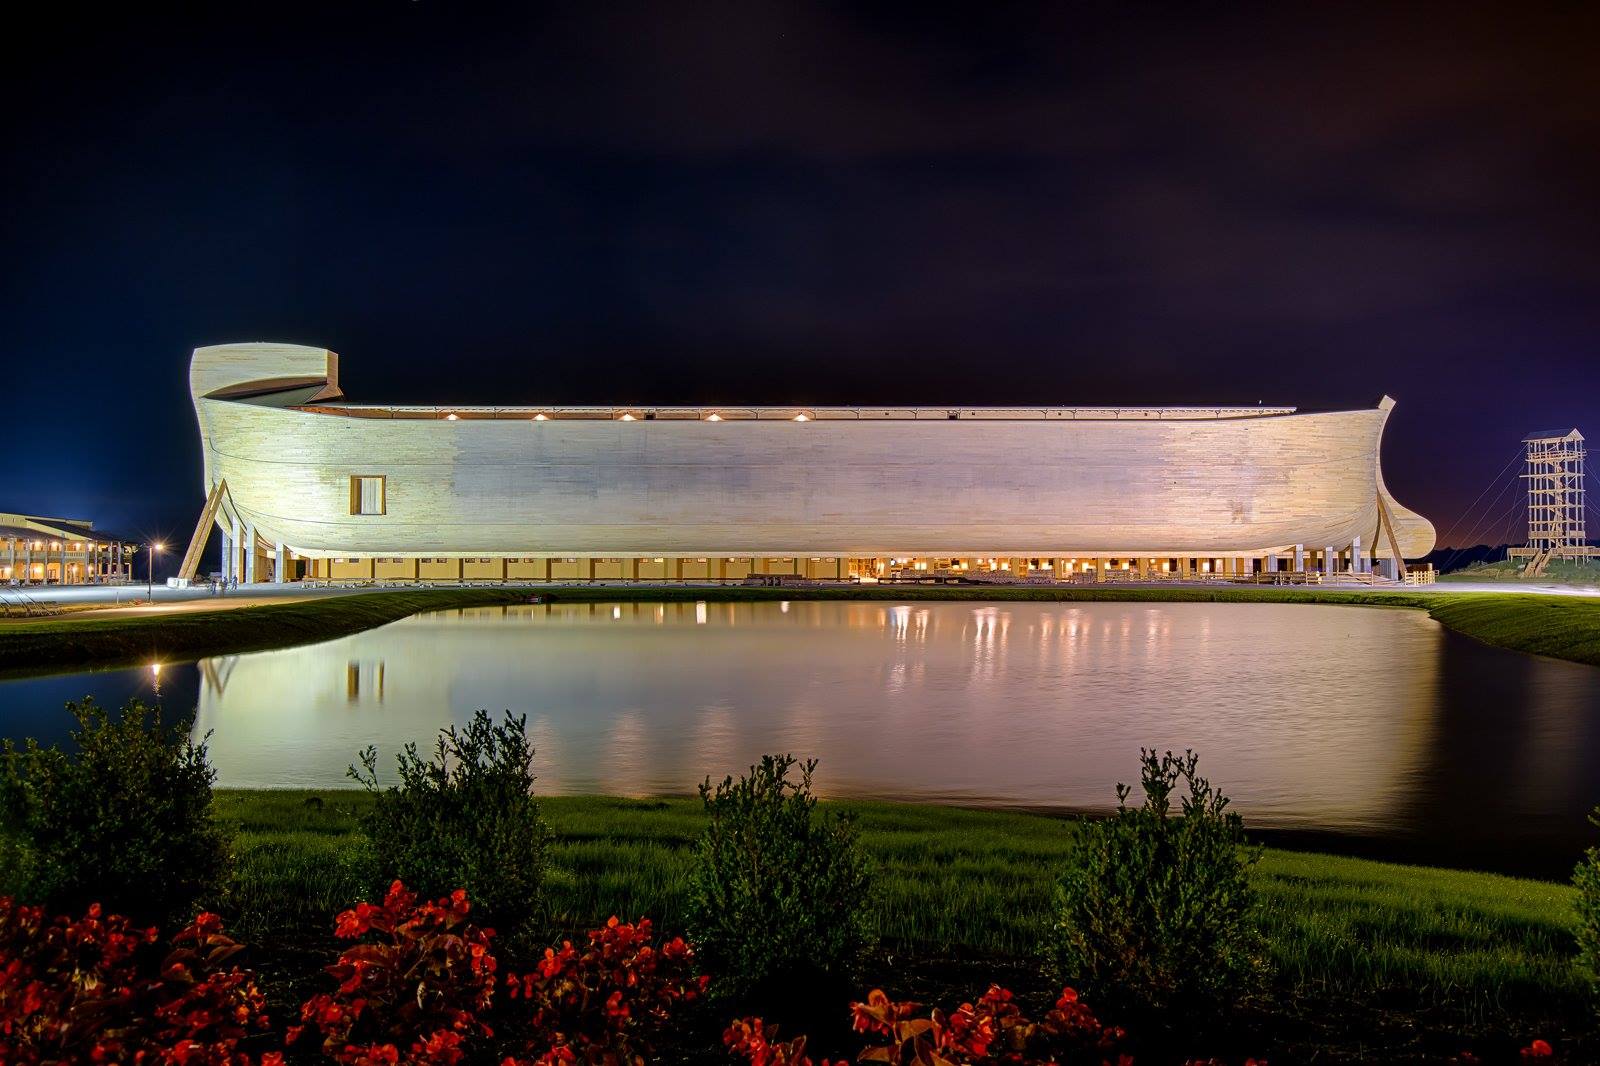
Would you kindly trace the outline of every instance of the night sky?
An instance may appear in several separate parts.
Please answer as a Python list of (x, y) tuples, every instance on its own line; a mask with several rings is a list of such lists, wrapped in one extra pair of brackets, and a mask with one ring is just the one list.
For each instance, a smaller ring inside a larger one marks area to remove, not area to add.
[(2, 509), (92, 518), (113, 530), (185, 539), (202, 502), (201, 469), (185, 370), (193, 346), (237, 340), (285, 340), (338, 350), (344, 391), (355, 401), (433, 403), (1298, 404), (1303, 410), (1368, 406), (1386, 391), (1399, 399), (1384, 450), (1394, 494), (1447, 532), (1532, 429), (1577, 426), (1600, 438), (1600, 15), (1597, 5), (1265, 8), (1104, 4), (848, 6), (735, 3), (506, 5), (342, 1), (336, 4), (50, 6), (52, 23), (7, 27), (0, 331), (8, 377)]

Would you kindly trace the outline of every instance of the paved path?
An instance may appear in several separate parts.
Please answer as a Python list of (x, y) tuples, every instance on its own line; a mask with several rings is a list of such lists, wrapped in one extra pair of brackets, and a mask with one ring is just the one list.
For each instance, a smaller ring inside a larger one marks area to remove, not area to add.
[[(214, 594), (208, 588), (174, 589), (157, 584), (152, 601), (148, 585), (39, 587), (27, 586), (20, 589), (0, 586), (0, 603), (13, 604), (20, 602), (18, 593), (37, 604), (51, 604), (74, 608), (66, 613), (45, 617), (83, 619), (211, 611), (342, 596), (375, 589), (312, 589), (302, 585), (286, 584), (257, 584), (223, 594)], [(6, 621), (28, 620), (12, 615)]]

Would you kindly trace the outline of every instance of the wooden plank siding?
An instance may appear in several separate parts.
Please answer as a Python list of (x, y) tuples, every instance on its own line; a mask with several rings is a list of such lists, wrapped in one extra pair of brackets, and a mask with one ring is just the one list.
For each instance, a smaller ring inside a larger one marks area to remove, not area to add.
[[(1106, 408), (1081, 417), (966, 408), (939, 419), (909, 408), (898, 417), (747, 418), (562, 416), (546, 420), (467, 411), (454, 422), (433, 409), (342, 409), (338, 401), (337, 356), (326, 350), (273, 343), (197, 348), (190, 379), (206, 463), (202, 493), (225, 477), (233, 507), (266, 543), (283, 543), (300, 557), (352, 560), (330, 565), (331, 576), (382, 573), (427, 580), (741, 579), (745, 574), (843, 576), (850, 558), (1246, 558), (1362, 542), (1369, 551), (1382, 497), (1401, 552), (1415, 558), (1434, 547), (1433, 525), (1394, 501), (1383, 482), (1378, 450), (1393, 400), (1362, 410), (1304, 414), (1231, 408), (1203, 418), (1193, 410), (1132, 409), (1125, 420)], [(385, 514), (352, 515), (352, 476), (383, 476)]]

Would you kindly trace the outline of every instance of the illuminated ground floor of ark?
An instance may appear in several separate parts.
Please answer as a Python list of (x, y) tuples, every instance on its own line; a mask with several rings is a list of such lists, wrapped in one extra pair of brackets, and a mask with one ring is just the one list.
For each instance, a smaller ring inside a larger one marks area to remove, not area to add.
[(282, 557), (260, 545), (254, 552), (234, 546), (225, 536), (222, 578), (241, 581), (416, 582), (420, 583), (629, 582), (741, 583), (765, 577), (850, 582), (962, 580), (970, 582), (1078, 582), (1186, 580), (1319, 580), (1357, 575), (1399, 578), (1389, 558), (1363, 554), (1358, 544), (1342, 551), (1329, 547), (1256, 557), (932, 557), (763, 557), (759, 556), (566, 558), (546, 557), (401, 558), (397, 557), (299, 558), (286, 550)]

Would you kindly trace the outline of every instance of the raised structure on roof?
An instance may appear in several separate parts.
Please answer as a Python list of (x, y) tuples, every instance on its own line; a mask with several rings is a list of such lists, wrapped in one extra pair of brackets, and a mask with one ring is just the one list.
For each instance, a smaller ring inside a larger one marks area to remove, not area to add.
[(900, 567), (976, 572), (1191, 574), (1302, 570), (1370, 572), (1374, 560), (1390, 572), (1433, 548), (1434, 528), (1388, 495), (1379, 463), (1379, 441), (1394, 401), (1355, 411), (1301, 414), (1291, 407), (710, 407), (612, 406), (427, 407), (346, 403), (338, 386), (338, 356), (326, 349), (252, 342), (199, 348), (192, 355), (191, 388), (202, 439), (206, 506), (197, 535), (199, 545), (214, 523), (224, 531), (224, 567), (244, 579), (315, 577), (386, 580), (740, 579), (751, 573), (839, 579), (877, 576)]

